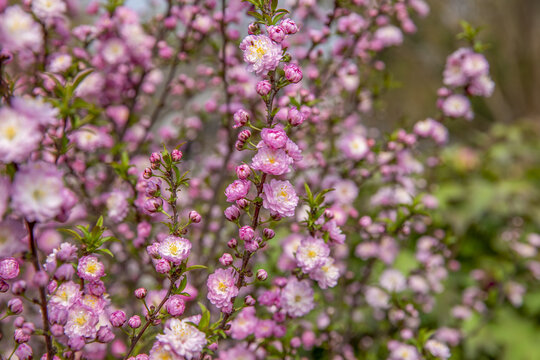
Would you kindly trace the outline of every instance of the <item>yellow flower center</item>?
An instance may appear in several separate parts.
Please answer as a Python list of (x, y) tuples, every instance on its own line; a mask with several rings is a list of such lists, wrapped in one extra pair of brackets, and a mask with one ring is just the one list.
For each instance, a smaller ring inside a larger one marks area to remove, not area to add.
[(17, 129), (16, 127), (12, 125), (8, 125), (4, 130), (4, 134), (7, 139), (9, 140), (13, 140), (17, 134)]
[(97, 264), (94, 262), (90, 262), (87, 264), (86, 271), (93, 274), (94, 273), (97, 271)]
[(176, 243), (173, 243), (169, 245), (169, 250), (172, 255), (177, 255), (179, 250), (179, 249)]
[(221, 281), (220, 281), (218, 285), (219, 292), (220, 291), (225, 291), (227, 289), (227, 285), (223, 283), (225, 282)]
[(315, 258), (317, 256), (317, 252), (315, 250), (311, 249), (309, 251), (308, 249), (307, 256), (310, 258)]
[(34, 199), (39, 201), (40, 200), (45, 196), (45, 192), (40, 189), (35, 189), (32, 193), (32, 195)]
[(82, 326), (86, 324), (86, 318), (84, 314), (80, 314), (82, 315), (78, 315), (74, 320), (74, 321), (77, 325)]

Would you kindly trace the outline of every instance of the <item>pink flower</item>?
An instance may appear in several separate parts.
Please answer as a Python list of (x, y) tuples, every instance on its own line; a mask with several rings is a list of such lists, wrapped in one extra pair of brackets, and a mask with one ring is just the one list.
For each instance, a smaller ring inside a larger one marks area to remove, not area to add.
[[(167, 321), (163, 334), (157, 335), (156, 339), (158, 340), (150, 352), (150, 355), (152, 359), (164, 358), (179, 358), (183, 357), (187, 360), (197, 359), (202, 351), (207, 342), (205, 334), (189, 323), (190, 319), (181, 320), (174, 318)], [(158, 356), (162, 353), (162, 357)]]
[(340, 275), (338, 267), (334, 265), (334, 259), (327, 257), (325, 263), (320, 267), (310, 273), (310, 277), (318, 282), (318, 284), (321, 289), (325, 289), (329, 287), (334, 287), (337, 283)]
[(57, 118), (59, 114), (59, 110), (48, 103), (44, 102), (42, 98), (34, 98), (27, 96), (22, 97), (14, 97), (11, 103), (14, 110), (25, 116), (32, 121), (42, 126), (54, 124), (57, 122)]
[(19, 265), (16, 259), (12, 257), (7, 257), (9, 258), (2, 259), (0, 262), (0, 278), (5, 280), (9, 280), (14, 278), (18, 276), (19, 274)]
[(301, 124), (305, 121), (305, 115), (301, 112), (295, 107), (290, 107), (287, 114), (287, 119), (289, 123), (293, 126), (297, 126)]
[(292, 140), (288, 139), (287, 144), (286, 142), (285, 150), (288, 156), (292, 158), (295, 162), (302, 161), (303, 157), (302, 152), (296, 143), (295, 144)]
[(443, 74), (443, 81), (445, 85), (453, 87), (457, 87), (465, 85), (469, 79), (463, 70), (463, 61), (468, 55), (472, 53), (472, 50), (468, 48), (460, 48), (450, 55), (447, 59), (446, 65)]
[(238, 340), (242, 340), (254, 333), (255, 329), (257, 325), (257, 319), (255, 315), (255, 307), (246, 307), (241, 311), (231, 323), (231, 327), (230, 330), (232, 338)]
[(39, 130), (36, 122), (31, 120), (24, 115), (8, 107), (5, 107), (0, 109), (0, 135), (0, 162), (6, 163), (15, 162), (23, 162), (29, 157), (30, 153), (36, 150), (43, 135)]
[(290, 278), (286, 286), (283, 288), (280, 299), (282, 307), (290, 317), (300, 317), (307, 314), (315, 307), (313, 290), (307, 280), (298, 281), (296, 278)]
[(65, 334), (70, 338), (82, 337), (87, 338), (95, 338), (97, 331), (96, 326), (98, 322), (98, 316), (93, 310), (88, 307), (81, 304), (76, 304), (68, 310), (68, 319), (64, 329)]
[(77, 269), (79, 277), (85, 280), (90, 281), (94, 281), (98, 280), (105, 275), (105, 271), (104, 266), (96, 257), (92, 255), (82, 257), (79, 261)]
[(267, 319), (263, 320), (259, 320), (255, 329), (255, 338), (260, 339), (271, 337), (273, 333), (274, 328), (276, 327), (276, 323), (273, 320)]
[(236, 128), (244, 126), (249, 121), (250, 117), (249, 113), (243, 109), (238, 109), (233, 116), (234, 123), (233, 128)]
[(251, 72), (254, 72), (258, 75), (263, 75), (270, 71), (274, 70), (277, 67), (282, 56), (282, 50), (281, 46), (273, 41), (268, 37), (264, 35), (249, 35), (244, 38), (240, 45), (240, 49), (244, 51), (244, 60), (248, 65), (247, 69)]
[(363, 159), (369, 152), (369, 147), (366, 140), (364, 136), (355, 133), (345, 135), (339, 139), (337, 144), (338, 148), (342, 151), (347, 158), (357, 161)]
[(270, 39), (277, 43), (281, 43), (285, 38), (287, 34), (287, 32), (280, 26), (276, 26), (272, 25), (267, 27), (268, 34), (270, 38)]
[(303, 77), (302, 71), (300, 69), (297, 65), (293, 64), (288, 64), (284, 66), (285, 75), (286, 79), (292, 83), (297, 83), (301, 81)]
[(294, 21), (288, 18), (281, 20), (280, 26), (284, 29), (287, 34), (294, 34), (299, 30), (298, 27)]
[(262, 171), (265, 173), (273, 175), (281, 175), (287, 173), (289, 170), (289, 165), (292, 164), (293, 160), (283, 149), (273, 149), (267, 146), (263, 145), (259, 149), (257, 153), (252, 160), (252, 168), (258, 170)]
[(176, 265), (178, 265), (189, 257), (190, 251), (192, 246), (190, 241), (187, 239), (179, 237), (172, 235), (168, 235), (159, 245), (158, 250), (159, 254), (163, 259), (167, 260)]
[(448, 97), (443, 101), (442, 106), (442, 110), (445, 115), (454, 118), (464, 117), (470, 120), (473, 115), (471, 110), (471, 106), (468, 98), (463, 95), (459, 94), (453, 94)]
[(13, 191), (11, 205), (14, 210), (30, 221), (44, 222), (54, 218), (62, 212), (65, 201), (65, 188), (63, 182), (63, 174), (52, 164), (44, 162), (36, 162), (21, 166), (14, 179), (12, 190)]
[(272, 88), (270, 81), (266, 80), (262, 80), (256, 84), (256, 91), (259, 95), (264, 96), (269, 94)]
[(296, 258), (298, 266), (302, 269), (303, 272), (308, 273), (315, 270), (319, 268), (325, 264), (330, 253), (330, 250), (327, 244), (321, 239), (312, 237), (308, 237), (301, 241), (296, 252)]
[(43, 43), (43, 35), (41, 27), (33, 18), (32, 15), (26, 12), (18, 5), (14, 5), (7, 8), (0, 16), (0, 42), (3, 46), (3, 49), (12, 52), (23, 50), (27, 50), (39, 52), (40, 49)]
[(428, 339), (430, 340), (427, 340), (424, 346), (426, 350), (428, 350), (434, 357), (442, 359), (448, 359), (451, 355), (449, 347), (443, 343), (433, 339)]
[(234, 270), (229, 268), (230, 269), (217, 269), (214, 273), (210, 275), (207, 282), (208, 292), (207, 296), (210, 302), (223, 311), (228, 312), (232, 311), (232, 298), (238, 296), (238, 289), (236, 286), (236, 280)]
[(463, 73), (467, 76), (472, 78), (481, 76), (489, 74), (489, 64), (483, 54), (475, 53), (468, 53), (464, 58), (462, 64)]
[(271, 179), (270, 182), (263, 185), (263, 191), (262, 195), (263, 203), (263, 207), (268, 210), (273, 214), (276, 214), (282, 217), (287, 217), (294, 216), (295, 210), (298, 204), (299, 199), (292, 185), (287, 180), (283, 181), (279, 180)]
[(375, 31), (374, 36), (373, 35), (374, 40), (380, 43), (382, 47), (386, 47), (398, 45), (402, 44), (403, 40), (403, 35), (400, 29), (393, 25), (387, 25), (382, 27), (381, 27)]
[(278, 124), (273, 128), (263, 128), (261, 132), (261, 137), (265, 145), (273, 149), (279, 149), (284, 147), (287, 143), (288, 139), (287, 135), (282, 126)]
[(250, 187), (251, 182), (244, 180), (236, 180), (226, 188), (225, 193), (228, 202), (233, 202), (240, 199), (244, 198), (248, 194)]

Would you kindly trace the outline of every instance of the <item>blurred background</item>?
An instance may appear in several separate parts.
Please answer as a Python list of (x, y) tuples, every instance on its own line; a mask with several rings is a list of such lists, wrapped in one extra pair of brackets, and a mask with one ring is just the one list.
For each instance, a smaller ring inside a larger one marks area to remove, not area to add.
[(540, 233), (540, 75), (540, 0), (465, 0), (435, 1), (431, 0), (431, 15), (418, 21), (418, 33), (407, 37), (403, 46), (389, 49), (385, 60), (399, 86), (385, 95), (382, 109), (389, 128), (396, 125), (409, 126), (420, 120), (437, 113), (436, 102), (436, 91), (442, 84), (442, 73), (447, 56), (459, 47), (467, 46), (466, 42), (455, 37), (461, 30), (460, 21), (465, 20), (475, 27), (483, 28), (478, 38), (488, 45), (485, 55), (490, 63), (490, 72), (496, 85), (494, 96), (473, 103), (476, 116), (472, 122), (458, 120), (447, 123), (450, 133), (450, 145), (441, 155), (443, 164), (432, 175), (435, 193), (440, 202), (439, 221), (449, 224), (459, 242), (461, 267), (472, 271), (479, 264), (495, 282), (511, 279), (528, 284), (522, 306), (497, 306), (497, 299), (487, 299), (486, 304), (496, 310), (488, 312), (482, 317), (473, 317), (466, 325), (466, 341), (452, 359), (496, 359), (529, 360), (540, 359), (540, 293), (538, 286), (540, 279), (525, 275), (522, 268), (509, 253), (507, 244), (514, 239), (522, 239), (529, 233)]

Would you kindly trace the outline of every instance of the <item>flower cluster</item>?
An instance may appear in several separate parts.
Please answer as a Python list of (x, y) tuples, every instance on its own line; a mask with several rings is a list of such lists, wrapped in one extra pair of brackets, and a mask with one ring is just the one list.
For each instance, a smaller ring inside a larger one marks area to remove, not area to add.
[[(501, 175), (490, 164), (500, 160), (502, 171), (535, 177), (536, 171), (522, 171), (515, 164), (535, 157), (517, 145), (531, 136), (499, 129), (479, 142), (511, 138), (514, 152), (487, 144), (494, 151), (483, 157), (479, 150), (446, 145), (451, 135), (448, 119), (475, 117), (472, 105), (495, 92), (489, 64), (475, 30), (468, 24), (460, 37), (470, 43), (447, 57), (437, 104), (440, 114), (411, 122), (404, 115), (401, 128), (383, 104), (396, 83), (391, 71), (397, 59), (391, 52), (416, 30), (415, 18), (430, 13), (425, 0), (375, 1), (299, 1), (290, 9), (279, 9), (279, 1), (167, 1), (153, 10), (144, 3), (92, 1), (80, 6), (64, 0), (34, 0), (12, 5), (0, 0), (0, 306), (3, 333), (0, 355), (29, 359), (153, 359), (376, 358), (395, 360), (460, 358), (468, 348), (471, 325), (505, 322), (506, 306), (523, 309), (520, 315), (537, 315), (528, 297), (540, 275), (540, 236), (532, 232), (536, 189), (516, 178), (500, 192), (517, 202), (501, 213), (506, 227), (493, 229), (500, 197), (487, 195)], [(454, 179), (470, 185), (463, 199)], [(477, 350), (478, 357), (494, 357), (489, 351)], [(465, 203), (466, 219), (455, 208)]]

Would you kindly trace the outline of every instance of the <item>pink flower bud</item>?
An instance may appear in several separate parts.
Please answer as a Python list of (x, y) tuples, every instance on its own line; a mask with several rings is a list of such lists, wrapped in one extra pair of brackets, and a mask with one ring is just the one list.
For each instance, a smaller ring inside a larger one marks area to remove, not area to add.
[(28, 332), (21, 328), (14, 330), (14, 340), (19, 344), (26, 343), (30, 339), (30, 335)]
[(254, 229), (250, 226), (246, 226), (248, 225), (241, 227), (239, 230), (239, 237), (244, 241), (249, 241), (253, 239), (255, 235), (255, 233)]
[(250, 117), (249, 113), (245, 110), (243, 109), (239, 109), (241, 110), (236, 111), (234, 115), (233, 116), (234, 123), (233, 128), (237, 128), (243, 126), (249, 121)]
[(275, 231), (269, 228), (266, 228), (263, 230), (263, 234), (265, 238), (269, 240), (275, 237)]
[(149, 168), (145, 168), (144, 172), (143, 173), (143, 178), (148, 179), (150, 179), (152, 176), (152, 170)]
[(137, 288), (134, 293), (136, 298), (141, 299), (145, 298), (147, 294), (147, 289), (145, 288)]
[(101, 326), (98, 331), (97, 334), (97, 340), (102, 343), (108, 343), (112, 341), (115, 337), (113, 333), (109, 327), (107, 326)]
[(239, 140), (237, 141), (236, 141), (235, 145), (235, 149), (238, 151), (242, 151), (244, 147), (245, 143)]
[(9, 301), (7, 305), (8, 305), (8, 309), (14, 314), (18, 314), (22, 313), (23, 309), (23, 305), (22, 301), (18, 298), (14, 298), (10, 300)]
[(181, 151), (177, 149), (173, 149), (171, 153), (171, 157), (174, 162), (178, 162), (182, 159), (183, 155), (182, 151)]
[(251, 35), (255, 34), (259, 32), (259, 25), (255, 23), (250, 23), (248, 26), (248, 33)]
[(250, 167), (246, 164), (243, 164), (236, 167), (236, 173), (238, 177), (240, 180), (244, 180), (248, 178), (251, 173), (251, 171)]
[(151, 213), (157, 212), (162, 205), (163, 204), (163, 200), (160, 198), (149, 198), (144, 202), (143, 206), (145, 210)]
[(271, 40), (272, 40), (277, 43), (281, 43), (285, 38), (287, 34), (285, 30), (280, 26), (268, 26), (267, 29), (268, 34)]
[(153, 163), (159, 163), (161, 160), (161, 154), (157, 152), (155, 152), (151, 154), (150, 158), (150, 162)]
[(237, 220), (240, 216), (240, 211), (237, 206), (232, 205), (225, 209), (224, 214), (228, 221), (233, 221)]
[(4, 293), (8, 291), (9, 289), (9, 284), (3, 280), (1, 278), (0, 280), (0, 293)]
[(193, 223), (200, 223), (202, 219), (201, 215), (196, 211), (192, 210), (194, 211), (190, 211), (189, 216), (190, 221)]
[(299, 111), (296, 107), (291, 107), (288, 112), (287, 119), (289, 123), (293, 126), (297, 126), (303, 123), (305, 119), (305, 118), (304, 114)]
[(250, 295), (247, 295), (244, 300), (244, 303), (248, 306), (254, 306), (256, 304), (256, 300)]
[(250, 240), (245, 242), (245, 248), (248, 252), (253, 253), (258, 250), (259, 246), (258, 242), (253, 240)]
[(281, 26), (287, 34), (294, 34), (298, 31), (298, 27), (294, 21), (288, 18), (287, 19), (283, 19), (280, 24), (280, 28)]
[(170, 265), (168, 261), (163, 259), (159, 259), (161, 260), (156, 261), (155, 266), (156, 271), (159, 273), (164, 274), (169, 272), (170, 270)]
[(165, 305), (165, 307), (168, 313), (172, 316), (177, 317), (175, 316), (180, 316), (184, 313), (185, 309), (185, 301), (181, 295), (173, 295), (167, 301)]
[(293, 64), (289, 64), (284, 66), (285, 75), (286, 79), (292, 83), (297, 83), (301, 81), (303, 77), (302, 71), (300, 69), (297, 65)]
[(116, 327), (120, 327), (123, 326), (126, 321), (126, 315), (123, 311), (119, 310), (114, 312), (109, 316), (109, 320), (112, 326)]
[(227, 246), (232, 249), (236, 248), (237, 246), (237, 240), (234, 238), (232, 238), (232, 239), (228, 241)]
[(244, 129), (246, 130), (242, 130), (238, 135), (238, 140), (241, 141), (246, 142), (251, 136), (251, 131), (248, 129)]
[(228, 266), (232, 264), (233, 263), (233, 259), (232, 255), (228, 253), (224, 253), (219, 259), (219, 262), (224, 266)]
[(263, 269), (259, 269), (257, 272), (257, 279), (261, 281), (262, 281), (266, 280), (268, 276), (267, 272)]
[(270, 81), (266, 80), (262, 80), (256, 84), (256, 91), (260, 96), (264, 96), (269, 94), (272, 88)]
[(131, 328), (135, 329), (141, 326), (141, 320), (139, 316), (138, 315), (134, 315), (128, 320), (128, 324)]
[(20, 280), (13, 283), (12, 286), (11, 290), (14, 295), (22, 295), (26, 290), (27, 286), (25, 281), (24, 280)]
[(249, 201), (244, 198), (236, 201), (236, 205), (241, 209), (244, 209), (249, 206)]
[(0, 278), (7, 280), (13, 279), (19, 275), (19, 265), (16, 259), (12, 257), (8, 257), (0, 261)]

